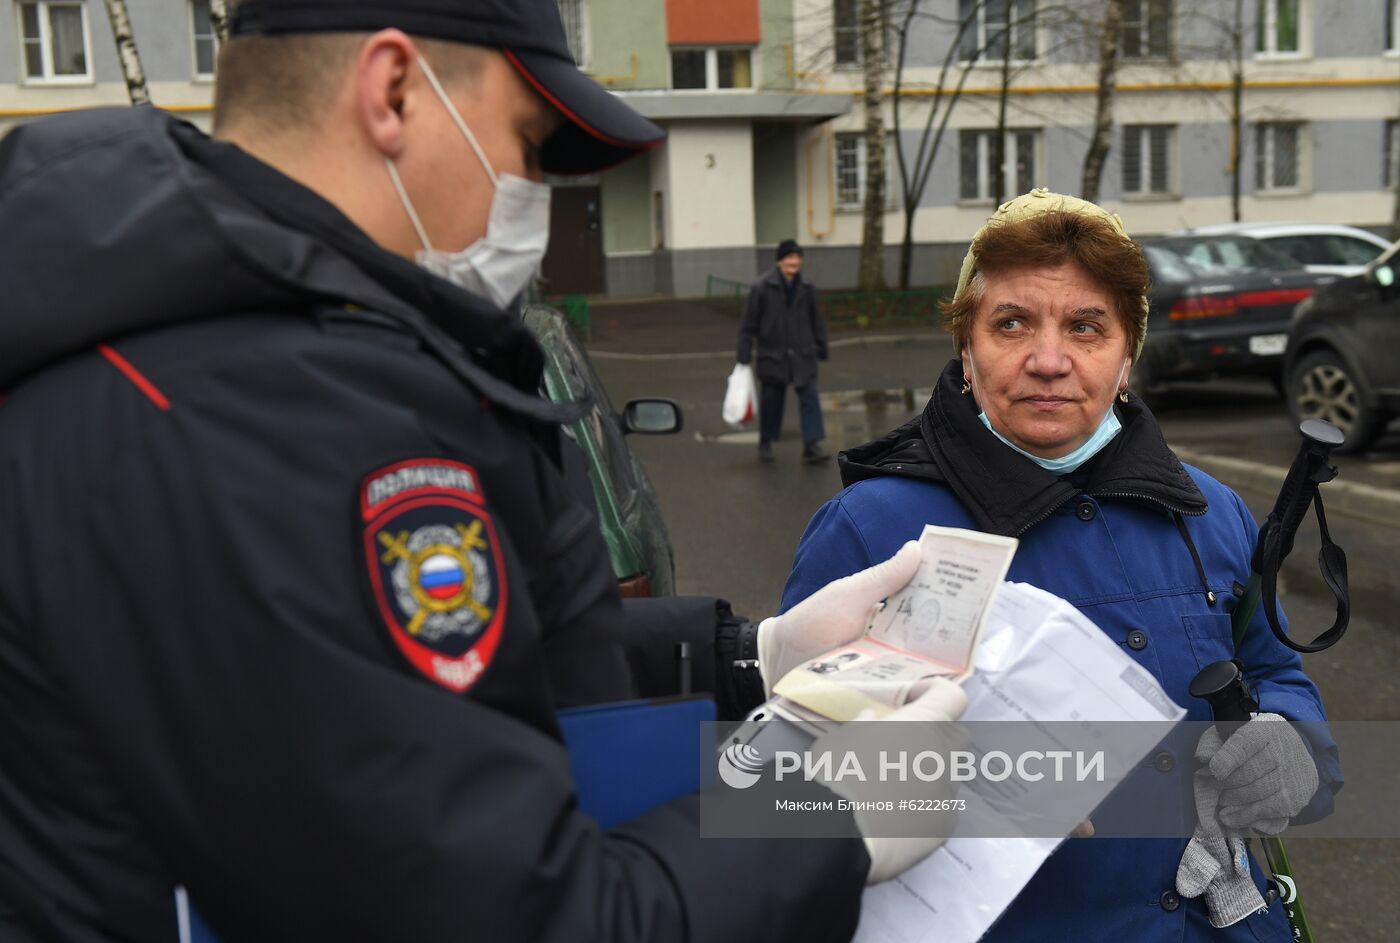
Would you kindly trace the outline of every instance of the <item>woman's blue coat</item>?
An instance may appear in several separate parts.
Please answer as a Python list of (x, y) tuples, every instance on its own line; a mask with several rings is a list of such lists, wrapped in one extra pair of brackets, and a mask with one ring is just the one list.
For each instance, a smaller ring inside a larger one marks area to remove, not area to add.
[[(1007, 579), (1036, 585), (1071, 602), (1154, 676), (1191, 721), (1211, 721), (1209, 706), (1186, 691), (1193, 676), (1208, 663), (1239, 657), (1263, 710), (1294, 720), (1325, 720), (1318, 691), (1302, 670), (1298, 655), (1274, 639), (1260, 608), (1238, 652), (1233, 651), (1230, 613), (1234, 583), (1247, 583), (1257, 528), (1245, 505), (1233, 491), (1196, 468), (1186, 469), (1210, 508), (1203, 514), (1184, 518), (1218, 603), (1210, 606), (1187, 545), (1169, 511), (1148, 502), (1081, 493), (1064, 502), (1047, 517), (1024, 531)], [(989, 934), (987, 941), (1068, 940), (1161, 941), (1292, 940), (1281, 905), (1221, 931), (1209, 926), (1201, 900), (1175, 900), (1175, 875), (1186, 840), (1182, 839), (1070, 839), (1059, 848)], [(831, 581), (888, 558), (907, 540), (917, 539), (925, 523), (985, 530), (946, 483), (890, 474), (857, 480), (816, 512), (800, 542), (781, 605), (784, 611)], [(1334, 745), (1324, 734), (1311, 740), (1323, 785), (1302, 818), (1320, 817), (1331, 810), (1332, 794), (1342, 779)], [(1145, 633), (1147, 644), (1137, 650), (1126, 643), (1133, 631)], [(1194, 761), (1189, 753), (1174, 760), (1188, 766)], [(1136, 421), (1156, 422), (1146, 413)]]

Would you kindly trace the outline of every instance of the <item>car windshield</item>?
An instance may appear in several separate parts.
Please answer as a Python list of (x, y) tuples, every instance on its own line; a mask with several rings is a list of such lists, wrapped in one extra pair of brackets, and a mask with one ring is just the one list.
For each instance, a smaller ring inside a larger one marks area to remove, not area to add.
[(1144, 245), (1143, 249), (1155, 282), (1187, 282), (1196, 277), (1196, 271), (1174, 252), (1161, 245)]
[(1155, 244), (1157, 248), (1170, 252), (1198, 275), (1225, 274), (1248, 271), (1302, 271), (1302, 263), (1254, 239), (1239, 237), (1197, 237), (1174, 239)]
[(1326, 236), (1325, 243), (1329, 257), (1338, 265), (1365, 265), (1379, 255), (1382, 249), (1362, 240), (1340, 236)]

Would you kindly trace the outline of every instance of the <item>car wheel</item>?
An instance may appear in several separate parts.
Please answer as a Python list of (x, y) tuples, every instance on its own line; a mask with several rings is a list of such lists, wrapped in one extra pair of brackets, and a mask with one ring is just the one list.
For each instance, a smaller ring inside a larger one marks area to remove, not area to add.
[(1324, 419), (1334, 424), (1345, 435), (1345, 443), (1335, 451), (1354, 452), (1363, 449), (1376, 439), (1388, 419), (1366, 404), (1359, 382), (1350, 369), (1333, 350), (1318, 350), (1305, 356), (1296, 364), (1290, 377), (1288, 396), (1290, 409), (1299, 421), (1314, 418)]

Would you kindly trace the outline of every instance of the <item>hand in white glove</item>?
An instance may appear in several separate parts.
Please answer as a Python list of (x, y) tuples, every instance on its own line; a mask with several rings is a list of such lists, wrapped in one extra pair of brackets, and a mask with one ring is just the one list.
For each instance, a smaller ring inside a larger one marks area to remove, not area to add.
[[(858, 751), (861, 731), (867, 724), (893, 721), (944, 722), (929, 728), (932, 739), (921, 748), (944, 752), (962, 747), (963, 733), (948, 723), (962, 715), (967, 703), (966, 696), (960, 686), (944, 678), (935, 678), (922, 696), (880, 719), (843, 725), (817, 739), (808, 750), (811, 756), (829, 752), (838, 757), (848, 750)], [(871, 861), (866, 883), (873, 884), (891, 879), (921, 861), (943, 844), (947, 836), (891, 837), (871, 834), (873, 816), (892, 814), (859, 810), (854, 813)], [(932, 782), (918, 782), (919, 796), (901, 796), (920, 799), (952, 799), (958, 790), (956, 784), (942, 778)], [(873, 798), (861, 791), (865, 783), (843, 781), (828, 784), (832, 791), (847, 799)]]
[(794, 668), (814, 657), (857, 640), (864, 632), (872, 610), (879, 602), (908, 583), (918, 568), (921, 554), (917, 541), (909, 541), (891, 558), (867, 569), (830, 583), (782, 615), (765, 619), (759, 626), (757, 639), (760, 669), (767, 693), (771, 695), (772, 686)]
[(1265, 834), (1277, 834), (1305, 807), (1318, 788), (1319, 780), (1316, 766), (1301, 736), (1281, 715), (1261, 712), (1239, 728), (1222, 744), (1214, 728), (1208, 728), (1198, 744), (1198, 757), (1209, 762), (1208, 770), (1220, 786), (1219, 819), (1224, 826), (1236, 829), (1253, 829)]

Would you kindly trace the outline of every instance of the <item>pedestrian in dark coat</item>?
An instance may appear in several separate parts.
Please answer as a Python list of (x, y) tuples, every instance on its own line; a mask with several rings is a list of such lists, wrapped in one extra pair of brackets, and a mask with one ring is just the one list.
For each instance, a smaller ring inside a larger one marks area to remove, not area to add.
[(818, 445), (825, 434), (816, 387), (817, 362), (828, 360), (829, 352), (826, 328), (813, 284), (801, 275), (803, 248), (794, 240), (782, 240), (776, 251), (776, 265), (752, 284), (738, 341), (737, 359), (742, 365), (752, 362), (753, 344), (757, 339), (758, 353), (756, 376), (760, 386), (760, 461), (772, 462), (772, 444), (781, 433), (786, 387), (795, 386), (799, 403), (805, 462), (816, 464), (830, 457)]

